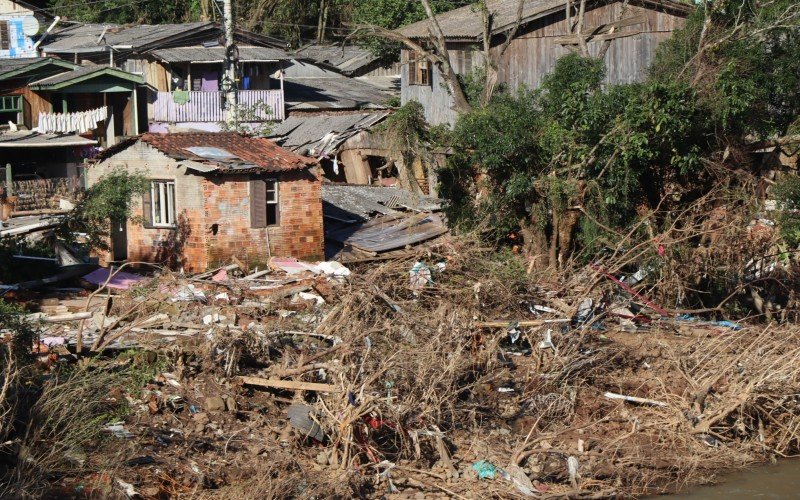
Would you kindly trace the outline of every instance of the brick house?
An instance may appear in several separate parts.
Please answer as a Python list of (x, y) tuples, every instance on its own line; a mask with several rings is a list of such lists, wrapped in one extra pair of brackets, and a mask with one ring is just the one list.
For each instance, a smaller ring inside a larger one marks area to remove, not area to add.
[(286, 256), (309, 260), (322, 259), (324, 243), (320, 178), (316, 161), (285, 150), (266, 139), (250, 137), (231, 132), (215, 133), (192, 133), (156, 134), (147, 133), (127, 140), (105, 151), (86, 169), (87, 186), (95, 185), (103, 175), (116, 168), (143, 173), (151, 180), (149, 193), (134, 201), (134, 213), (142, 215), (133, 220), (112, 222), (111, 251), (100, 257), (107, 261), (141, 261), (162, 263), (191, 272), (201, 271), (236, 257), (250, 266), (265, 265), (270, 256)]

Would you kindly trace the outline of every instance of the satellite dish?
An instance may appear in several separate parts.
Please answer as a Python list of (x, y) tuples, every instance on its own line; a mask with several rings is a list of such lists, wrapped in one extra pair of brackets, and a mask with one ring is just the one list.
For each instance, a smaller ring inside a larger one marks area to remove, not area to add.
[(22, 21), (23, 33), (27, 36), (33, 36), (39, 33), (40, 27), (39, 21), (33, 16), (25, 16)]

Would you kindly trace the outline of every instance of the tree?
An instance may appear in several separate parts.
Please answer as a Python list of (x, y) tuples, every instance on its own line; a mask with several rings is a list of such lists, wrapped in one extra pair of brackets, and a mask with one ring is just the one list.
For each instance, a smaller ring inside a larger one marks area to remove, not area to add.
[(146, 0), (135, 2), (128, 0), (106, 0), (100, 3), (81, 0), (49, 0), (48, 7), (54, 12), (68, 20), (98, 23), (111, 23), (126, 24), (130, 23), (145, 24), (178, 23), (198, 19), (201, 13), (200, 6), (192, 0), (178, 0), (167, 2), (156, 0)]
[(136, 220), (137, 218), (132, 212), (132, 198), (144, 194), (150, 187), (150, 181), (141, 173), (130, 173), (120, 168), (111, 171), (101, 178), (99, 182), (87, 189), (76, 206), (62, 221), (56, 231), (56, 235), (65, 241), (70, 242), (74, 241), (75, 233), (82, 233), (87, 235), (87, 245), (92, 248), (109, 249), (107, 240), (111, 227), (112, 221)]

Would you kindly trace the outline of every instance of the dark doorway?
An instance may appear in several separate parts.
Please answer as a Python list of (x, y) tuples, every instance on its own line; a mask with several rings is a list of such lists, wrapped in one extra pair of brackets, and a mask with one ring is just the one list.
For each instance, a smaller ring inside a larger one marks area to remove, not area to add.
[(118, 262), (127, 260), (128, 256), (127, 245), (127, 221), (112, 221), (111, 234), (112, 260)]

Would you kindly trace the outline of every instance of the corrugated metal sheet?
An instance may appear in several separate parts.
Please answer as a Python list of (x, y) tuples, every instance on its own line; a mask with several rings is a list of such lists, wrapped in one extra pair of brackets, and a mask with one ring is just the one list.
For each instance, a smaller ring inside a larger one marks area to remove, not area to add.
[[(469, 5), (437, 15), (437, 20), (446, 38), (466, 40), (477, 40), (481, 38), (483, 33), (483, 21), (481, 13), (477, 11), (474, 5)], [(487, 8), (493, 15), (493, 34), (503, 33), (516, 23), (519, 1), (515, 0), (487, 0)], [(566, 3), (562, 0), (526, 0), (523, 7), (522, 22), (527, 23), (556, 11), (564, 11)], [(687, 13), (693, 10), (694, 6), (674, 0), (634, 0), (631, 4), (647, 5), (653, 7)], [(428, 38), (430, 31), (430, 21), (426, 19), (396, 30), (401, 34), (413, 38)], [(574, 5), (580, 4), (575, 0), (571, 0)]]
[(374, 186), (337, 184), (323, 184), (322, 193), (324, 216), (341, 221), (362, 221), (370, 219), (374, 214), (390, 215), (398, 213), (397, 207), (422, 212), (441, 210), (441, 200), (427, 196), (420, 196), (415, 199), (408, 191), (399, 188)]
[[(168, 63), (193, 62), (223, 62), (225, 51), (224, 47), (184, 47), (161, 49), (155, 50), (151, 52), (154, 57)], [(245, 46), (239, 46), (239, 59), (241, 62), (256, 61), (274, 61), (291, 59), (287, 52), (278, 48)]]
[[(48, 36), (48, 42), (41, 49), (46, 53), (73, 53), (106, 51), (108, 46), (129, 45), (136, 49), (163, 40), (169, 40), (189, 35), (196, 35), (205, 30), (217, 30), (212, 22), (194, 22), (192, 23), (153, 25), (138, 25), (127, 27), (110, 24), (90, 24), (75, 26), (58, 30)], [(105, 30), (104, 40), (99, 39)]]
[(310, 45), (297, 50), (296, 54), (301, 57), (309, 59), (321, 64), (327, 65), (336, 68), (340, 73), (349, 74), (358, 70), (378, 60), (378, 57), (373, 54), (370, 50), (362, 47), (351, 45)]
[(291, 110), (338, 109), (386, 109), (385, 103), (392, 95), (375, 86), (357, 79), (340, 76), (334, 77), (312, 78), (285, 78), (284, 83), (284, 91), (287, 105)]
[(403, 214), (384, 216), (362, 224), (356, 224), (326, 233), (326, 238), (340, 243), (345, 246), (350, 246), (368, 252), (379, 253), (401, 248), (423, 242), (447, 233), (448, 229), (438, 214), (424, 213), (411, 215)]
[(283, 147), (305, 155), (310, 149), (314, 149), (317, 156), (329, 154), (337, 149), (346, 140), (359, 132), (370, 128), (384, 119), (390, 112), (383, 112), (340, 114), (335, 114), (319, 116), (291, 116), (276, 126), (271, 135)]
[(97, 141), (76, 135), (39, 134), (38, 132), (22, 131), (16, 132), (7, 132), (0, 134), (0, 147), (4, 148), (51, 147), (85, 146), (96, 145)]

